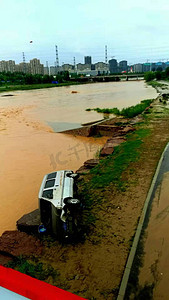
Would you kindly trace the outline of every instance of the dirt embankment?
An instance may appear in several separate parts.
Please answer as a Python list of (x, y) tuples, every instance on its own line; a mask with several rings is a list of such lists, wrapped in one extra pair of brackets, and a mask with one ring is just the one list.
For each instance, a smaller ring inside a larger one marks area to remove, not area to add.
[[(136, 125), (136, 128), (148, 129), (150, 132), (148, 136), (143, 136), (138, 159), (130, 163), (130, 165), (122, 174), (122, 179), (125, 184), (125, 189), (118, 190), (114, 182), (102, 189), (98, 189), (94, 193), (93, 197), (95, 200), (92, 209), (92, 215), (95, 216), (95, 222), (91, 221), (90, 228), (90, 232), (83, 243), (79, 243), (71, 245), (60, 245), (57, 241), (49, 240), (43, 241), (43, 248), (41, 256), (36, 258), (28, 256), (29, 262), (36, 263), (42, 262), (46, 266), (50, 266), (57, 271), (58, 276), (48, 276), (45, 281), (58, 286), (87, 299), (115, 299), (116, 297), (128, 254), (130, 249), (131, 243), (141, 211), (149, 189), (154, 172), (161, 154), (165, 146), (169, 139), (169, 115), (168, 110), (158, 102), (155, 102), (150, 114), (147, 114), (143, 122)], [(91, 179), (91, 174), (84, 175), (84, 180), (86, 188)]]

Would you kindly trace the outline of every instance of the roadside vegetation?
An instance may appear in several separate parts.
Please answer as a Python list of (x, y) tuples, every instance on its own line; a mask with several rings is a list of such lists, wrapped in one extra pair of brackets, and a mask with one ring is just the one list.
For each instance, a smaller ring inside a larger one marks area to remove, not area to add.
[(36, 258), (32, 258), (31, 261), (28, 260), (22, 256), (18, 256), (20, 257), (16, 257), (13, 261), (9, 262), (7, 266), (11, 268), (15, 269), (20, 272), (28, 275), (32, 277), (36, 278), (40, 280), (45, 280), (50, 276), (54, 279), (59, 276), (59, 273), (50, 265), (45, 264), (38, 262)]
[(152, 99), (149, 99), (141, 101), (141, 103), (134, 106), (129, 106), (131, 107), (124, 108), (121, 110), (120, 111), (117, 107), (115, 108), (96, 108), (90, 109), (92, 108), (87, 108), (86, 111), (95, 111), (99, 113), (110, 114), (114, 114), (118, 116), (123, 116), (127, 118), (132, 118), (140, 114), (148, 107), (149, 107), (153, 100)]
[(163, 70), (159, 67), (160, 68), (156, 71), (151, 71), (147, 72), (144, 74), (144, 78), (146, 82), (149, 82), (156, 79), (157, 80), (169, 80), (169, 67), (167, 67), (165, 71), (161, 71)]

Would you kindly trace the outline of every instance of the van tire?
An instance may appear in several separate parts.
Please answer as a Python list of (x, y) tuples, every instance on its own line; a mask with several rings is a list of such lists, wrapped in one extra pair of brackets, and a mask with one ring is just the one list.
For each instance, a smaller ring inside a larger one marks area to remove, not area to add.
[(74, 205), (79, 205), (80, 204), (80, 200), (78, 199), (70, 198), (67, 200), (67, 204), (68, 204), (71, 205), (69, 204)]

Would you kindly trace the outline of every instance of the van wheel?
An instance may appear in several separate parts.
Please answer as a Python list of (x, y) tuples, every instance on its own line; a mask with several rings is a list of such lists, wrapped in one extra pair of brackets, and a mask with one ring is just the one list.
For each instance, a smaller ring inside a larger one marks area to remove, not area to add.
[(80, 200), (78, 199), (71, 198), (67, 200), (67, 204), (77, 205), (80, 204)]

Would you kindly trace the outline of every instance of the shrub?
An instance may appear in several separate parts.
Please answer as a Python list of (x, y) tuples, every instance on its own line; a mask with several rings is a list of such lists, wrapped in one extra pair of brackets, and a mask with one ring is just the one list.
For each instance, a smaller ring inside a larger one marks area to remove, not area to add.
[(155, 73), (150, 71), (148, 73), (147, 71), (144, 75), (144, 78), (146, 81), (147, 82), (152, 80), (155, 79)]

